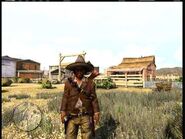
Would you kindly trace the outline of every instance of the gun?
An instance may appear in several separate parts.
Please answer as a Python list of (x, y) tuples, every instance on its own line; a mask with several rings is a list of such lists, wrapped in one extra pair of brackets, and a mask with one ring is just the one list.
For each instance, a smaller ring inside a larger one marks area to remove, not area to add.
[(64, 119), (64, 132), (66, 135), (68, 123), (71, 118), (69, 114), (68, 117), (67, 115)]
[(92, 118), (92, 136), (95, 137), (95, 125), (93, 115)]

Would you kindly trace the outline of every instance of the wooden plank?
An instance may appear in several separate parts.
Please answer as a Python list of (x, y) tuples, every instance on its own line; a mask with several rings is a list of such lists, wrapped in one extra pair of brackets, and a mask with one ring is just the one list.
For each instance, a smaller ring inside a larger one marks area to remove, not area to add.
[(126, 78), (129, 79), (137, 79), (142, 80), (142, 78), (138, 77), (139, 78), (135, 77), (137, 78)]
[[(142, 74), (127, 74), (127, 76), (142, 76)], [(112, 77), (119, 76), (117, 77), (125, 76), (125, 74), (121, 75), (109, 75)]]
[[(132, 87), (131, 86), (135, 87), (138, 86), (143, 87), (143, 84), (128, 84), (126, 85), (128, 86)], [(118, 83), (120, 84), (116, 84), (116, 86), (126, 86), (125, 84), (124, 84)]]

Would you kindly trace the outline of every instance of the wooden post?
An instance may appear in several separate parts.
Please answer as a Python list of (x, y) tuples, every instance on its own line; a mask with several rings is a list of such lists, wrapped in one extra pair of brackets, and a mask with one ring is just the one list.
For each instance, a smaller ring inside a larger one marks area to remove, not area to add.
[(127, 72), (125, 72), (125, 85), (127, 88)]
[(61, 77), (61, 52), (59, 55), (59, 69), (58, 80), (60, 83)]
[(51, 66), (49, 66), (49, 80), (51, 81), (52, 80), (51, 73)]
[(146, 77), (145, 73), (146, 75), (145, 71), (146, 72), (144, 68), (143, 70), (143, 74), (142, 79), (143, 77), (142, 81), (143, 79), (143, 88), (145, 88), (145, 75)]

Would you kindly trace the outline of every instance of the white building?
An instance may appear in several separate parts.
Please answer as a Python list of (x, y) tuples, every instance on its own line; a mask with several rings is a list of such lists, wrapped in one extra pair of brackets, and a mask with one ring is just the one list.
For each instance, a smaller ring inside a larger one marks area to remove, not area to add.
[(2, 77), (16, 77), (16, 59), (14, 58), (12, 58), (8, 56), (3, 56), (2, 59)]

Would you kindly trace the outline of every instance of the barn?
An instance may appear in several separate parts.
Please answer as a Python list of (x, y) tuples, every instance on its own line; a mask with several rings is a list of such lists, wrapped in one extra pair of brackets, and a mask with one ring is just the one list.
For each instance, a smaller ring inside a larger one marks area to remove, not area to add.
[(155, 56), (151, 55), (153, 56), (136, 57), (135, 59), (134, 57), (128, 58), (123, 58), (122, 62), (116, 66), (113, 66), (107, 69), (107, 76), (113, 77), (112, 78), (117, 85), (120, 85), (128, 87), (129, 86), (140, 86), (144, 87), (144, 83), (148, 81), (154, 81), (156, 77), (156, 71)]

